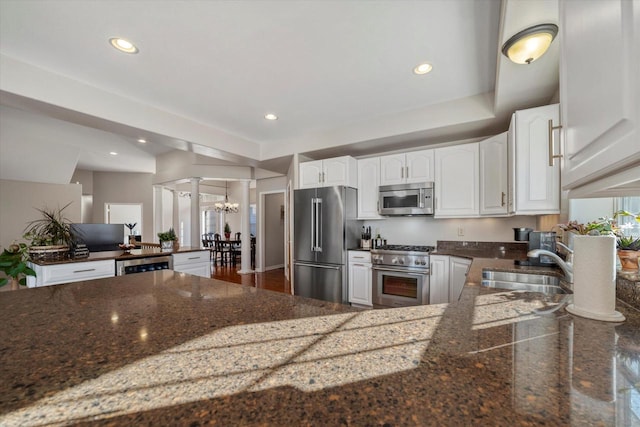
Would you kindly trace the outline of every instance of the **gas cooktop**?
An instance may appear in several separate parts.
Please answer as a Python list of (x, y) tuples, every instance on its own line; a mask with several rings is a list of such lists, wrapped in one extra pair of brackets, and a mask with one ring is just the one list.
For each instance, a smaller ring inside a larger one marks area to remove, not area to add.
[(412, 252), (424, 252), (428, 253), (435, 250), (434, 246), (409, 245), (408, 245), (384, 245), (373, 250), (375, 251), (391, 251)]

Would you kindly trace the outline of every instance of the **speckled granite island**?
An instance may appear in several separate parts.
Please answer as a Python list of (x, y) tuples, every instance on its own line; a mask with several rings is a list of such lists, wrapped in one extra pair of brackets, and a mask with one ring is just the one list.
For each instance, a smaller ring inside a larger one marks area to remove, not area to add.
[(0, 426), (58, 425), (302, 425), (325, 426), (348, 425), (426, 426), (435, 425), (604, 425), (636, 426), (640, 418), (640, 312), (621, 303), (618, 308), (628, 318), (624, 324), (611, 324), (574, 317), (561, 309), (543, 316), (534, 311), (555, 306), (535, 294), (487, 289), (477, 286), (482, 268), (513, 269), (513, 261), (475, 258), (459, 302), (448, 304), (366, 311), (165, 270), (0, 294), (0, 310), (3, 320), (0, 336)]

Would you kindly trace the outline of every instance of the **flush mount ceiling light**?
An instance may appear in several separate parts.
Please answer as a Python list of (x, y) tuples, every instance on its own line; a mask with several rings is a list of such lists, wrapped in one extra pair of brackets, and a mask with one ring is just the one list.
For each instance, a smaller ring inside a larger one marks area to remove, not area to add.
[(425, 62), (418, 65), (413, 69), (414, 74), (421, 75), (429, 73), (433, 68), (431, 64)]
[(214, 205), (214, 210), (219, 213), (221, 212), (228, 213), (237, 213), (239, 209), (239, 203), (230, 203), (228, 200), (227, 187), (227, 183), (225, 180), (225, 199), (224, 203), (220, 202), (216, 202)]
[(557, 34), (559, 28), (554, 24), (539, 24), (531, 27), (519, 32), (511, 37), (502, 47), (502, 53), (515, 63), (520, 64), (529, 64), (542, 56), (547, 50)]
[(264, 118), (267, 120), (274, 121), (278, 119), (278, 116), (272, 113), (267, 113), (269, 114), (265, 114)]
[(145, 139), (141, 138), (136, 141), (142, 144), (145, 144), (147, 141)]
[(122, 38), (115, 37), (109, 39), (110, 44), (115, 48), (122, 52), (126, 53), (135, 54), (139, 52), (138, 48), (134, 44), (127, 40)]
[(113, 156), (117, 156), (118, 154), (117, 152), (111, 151), (109, 154)]

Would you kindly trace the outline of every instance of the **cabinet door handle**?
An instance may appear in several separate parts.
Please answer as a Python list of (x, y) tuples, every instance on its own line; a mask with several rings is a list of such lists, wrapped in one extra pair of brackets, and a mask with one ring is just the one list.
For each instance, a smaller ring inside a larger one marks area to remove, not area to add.
[(318, 181), (320, 184), (322, 181), (322, 172), (319, 172)]
[(404, 178), (404, 167), (401, 167), (401, 178)]
[(505, 192), (501, 192), (501, 206), (505, 206)]
[(322, 172), (322, 182), (324, 183), (326, 181), (325, 176), (325, 172)]
[(191, 257), (187, 258), (190, 260), (199, 259), (201, 258), (198, 256), (196, 257)]
[(362, 264), (352, 264), (352, 266), (359, 266), (363, 267), (366, 265)]
[(409, 178), (409, 168), (407, 165), (405, 168), (405, 174), (406, 178)]
[(553, 120), (549, 118), (548, 123), (548, 132), (549, 154), (549, 166), (554, 166), (554, 158), (562, 158), (562, 154), (554, 154), (555, 150), (554, 149), (554, 144), (553, 131), (557, 129), (561, 129), (563, 125), (553, 126)]
[(94, 271), (97, 269), (93, 268), (91, 269), (77, 270), (73, 271), (73, 273), (77, 273), (88, 272)]

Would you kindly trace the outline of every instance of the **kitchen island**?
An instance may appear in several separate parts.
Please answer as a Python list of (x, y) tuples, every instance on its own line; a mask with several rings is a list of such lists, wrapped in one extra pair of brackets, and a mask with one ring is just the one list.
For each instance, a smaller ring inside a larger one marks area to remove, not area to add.
[(4, 293), (0, 298), (3, 326), (0, 333), (0, 425), (247, 425), (510, 425), (636, 425), (639, 419), (640, 343), (640, 312), (623, 304), (617, 307), (628, 319), (622, 324), (598, 322), (569, 315), (562, 309), (543, 315), (534, 312), (555, 307), (537, 294), (486, 289), (477, 285), (483, 268), (514, 269), (512, 260), (475, 258), (458, 303), (377, 310), (366, 310), (262, 290), (166, 270)]

